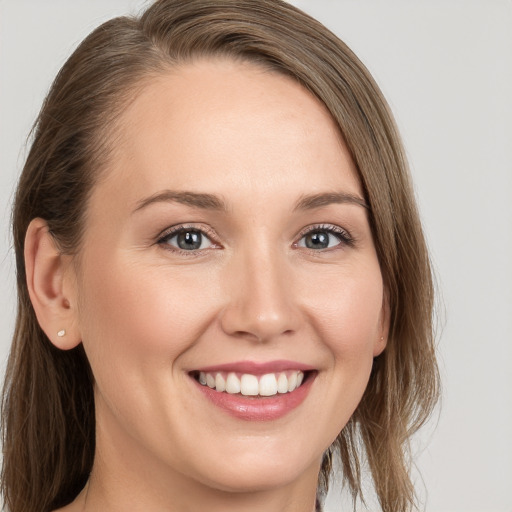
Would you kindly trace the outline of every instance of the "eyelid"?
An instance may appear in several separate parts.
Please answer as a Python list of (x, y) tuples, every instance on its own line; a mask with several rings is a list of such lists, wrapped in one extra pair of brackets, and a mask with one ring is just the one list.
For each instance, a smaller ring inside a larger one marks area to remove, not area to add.
[[(213, 248), (218, 248), (222, 245), (218, 242), (218, 238), (214, 230), (208, 226), (203, 224), (185, 223), (187, 224), (178, 224), (167, 228), (160, 232), (156, 237), (156, 245), (164, 245), (169, 239), (183, 231), (198, 231), (212, 243)], [(200, 249), (192, 251), (188, 251), (166, 244), (168, 245), (167, 249), (174, 252), (186, 254), (188, 257), (202, 252), (211, 249), (211, 247), (207, 249)]]
[[(178, 224), (167, 228), (160, 232), (156, 237), (156, 244), (163, 245), (172, 237), (181, 232), (189, 230), (198, 231), (210, 241), (213, 247), (191, 251), (186, 251), (168, 244), (166, 249), (173, 252), (186, 254), (188, 256), (197, 255), (212, 248), (222, 248), (217, 235), (213, 229), (207, 225), (190, 223)], [(313, 224), (305, 227), (296, 235), (293, 247), (297, 248), (300, 240), (309, 233), (317, 231), (324, 231), (334, 235), (339, 239), (339, 244), (331, 248), (321, 250), (315, 249), (308, 249), (314, 252), (322, 252), (340, 247), (353, 247), (356, 241), (349, 231), (346, 229), (334, 224), (320, 223), (322, 224)]]
[[(294, 247), (298, 247), (298, 243), (303, 237), (312, 232), (319, 231), (324, 231), (332, 234), (337, 237), (341, 241), (338, 245), (332, 248), (322, 250), (324, 251), (334, 249), (339, 246), (343, 246), (354, 247), (356, 240), (347, 229), (346, 229), (334, 224), (327, 224), (324, 223), (320, 224), (315, 224), (307, 226), (299, 232), (294, 243)], [(315, 252), (321, 252), (317, 249), (309, 249)]]

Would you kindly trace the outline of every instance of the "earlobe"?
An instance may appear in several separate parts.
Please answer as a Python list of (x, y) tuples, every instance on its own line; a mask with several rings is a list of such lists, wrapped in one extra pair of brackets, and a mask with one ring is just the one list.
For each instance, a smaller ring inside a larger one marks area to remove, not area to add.
[(376, 357), (382, 353), (386, 347), (388, 339), (389, 334), (390, 316), (390, 310), (388, 297), (385, 291), (383, 298), (380, 321), (379, 323), (378, 338), (374, 346), (374, 351), (373, 356)]
[(374, 347), (373, 356), (374, 358), (378, 356), (383, 352), (385, 348), (387, 343), (387, 339), (383, 336), (381, 336), (375, 344)]
[(73, 287), (70, 283), (69, 269), (70, 257), (62, 254), (48, 228), (46, 221), (37, 218), (32, 220), (28, 227), (25, 239), (25, 248), (24, 252), (27, 284), (30, 298), (39, 324), (51, 342), (59, 349), (68, 350), (77, 346), (82, 341), (77, 326), (76, 307), (73, 307), (75, 294)]

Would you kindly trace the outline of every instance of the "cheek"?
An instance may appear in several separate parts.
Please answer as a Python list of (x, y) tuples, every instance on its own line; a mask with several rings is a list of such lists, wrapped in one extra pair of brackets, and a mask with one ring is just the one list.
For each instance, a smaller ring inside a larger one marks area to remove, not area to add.
[(332, 432), (334, 436), (343, 428), (357, 406), (367, 385), (373, 363), (375, 347), (380, 342), (383, 316), (383, 284), (379, 266), (376, 262), (363, 266), (357, 272), (352, 268), (337, 272), (322, 282), (317, 283), (316, 289), (322, 291), (315, 294), (310, 289), (311, 304), (310, 311), (314, 311), (311, 317), (320, 336), (324, 350), (328, 351), (331, 371), (325, 374), (326, 380), (325, 385), (330, 390), (327, 395), (331, 401), (325, 408), (327, 418), (325, 423), (333, 426)]
[(304, 293), (304, 297), (310, 297), (310, 301), (304, 309), (311, 311), (311, 320), (335, 359), (342, 359), (345, 363), (368, 354), (372, 356), (375, 343), (379, 340), (381, 335), (383, 308), (383, 284), (379, 266), (376, 261), (355, 268), (334, 269), (333, 273), (327, 273)]
[(171, 368), (175, 360), (199, 338), (213, 314), (215, 297), (206, 292), (206, 287), (198, 289), (199, 280), (190, 281), (187, 276), (176, 273), (166, 275), (165, 269), (117, 261), (108, 268), (95, 267), (93, 272), (87, 272), (87, 279), (83, 279), (80, 318), (84, 346), (97, 380), (101, 378), (100, 373), (105, 372), (105, 379), (114, 374), (113, 369), (118, 369), (122, 379), (147, 378), (149, 363)]

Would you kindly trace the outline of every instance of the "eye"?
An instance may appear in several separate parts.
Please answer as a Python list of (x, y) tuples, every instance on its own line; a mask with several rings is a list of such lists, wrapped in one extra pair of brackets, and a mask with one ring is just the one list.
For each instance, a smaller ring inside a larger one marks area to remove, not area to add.
[(302, 247), (314, 250), (323, 250), (333, 248), (342, 245), (353, 245), (353, 238), (344, 230), (337, 226), (318, 226), (310, 228), (306, 233), (303, 233), (297, 244), (298, 247)]
[(213, 243), (207, 235), (202, 230), (193, 228), (179, 227), (180, 228), (173, 229), (158, 240), (158, 244), (164, 244), (176, 249), (183, 251), (195, 251), (207, 249), (213, 246)]

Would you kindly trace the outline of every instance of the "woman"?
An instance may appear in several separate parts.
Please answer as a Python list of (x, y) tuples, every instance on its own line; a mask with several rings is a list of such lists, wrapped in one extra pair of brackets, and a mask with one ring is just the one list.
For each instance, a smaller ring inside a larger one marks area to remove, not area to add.
[(415, 498), (408, 472), (407, 441), (430, 413), (437, 397), (437, 376), (432, 337), (432, 289), (429, 262), (398, 135), (385, 102), (371, 76), (349, 49), (323, 26), (288, 4), (273, 0), (159, 0), (138, 19), (116, 18), (97, 29), (82, 43), (61, 70), (43, 106), (15, 200), (13, 220), (18, 272), (19, 311), (4, 393), (4, 441), (3, 494), (9, 511), (220, 510), (305, 511), (317, 510), (327, 488), (333, 455), (339, 455), (344, 477), (354, 498), (361, 495), (362, 464), (367, 460), (383, 512), (411, 509)]

